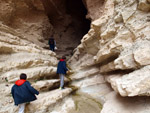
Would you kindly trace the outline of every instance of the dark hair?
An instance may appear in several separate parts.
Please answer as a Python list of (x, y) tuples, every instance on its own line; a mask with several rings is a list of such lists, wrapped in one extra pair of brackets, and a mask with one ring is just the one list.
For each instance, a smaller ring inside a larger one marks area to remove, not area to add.
[(62, 56), (62, 59), (66, 59), (66, 57), (64, 56)]
[(27, 75), (25, 73), (21, 73), (20, 75), (20, 79), (22, 79), (26, 80), (27, 79)]

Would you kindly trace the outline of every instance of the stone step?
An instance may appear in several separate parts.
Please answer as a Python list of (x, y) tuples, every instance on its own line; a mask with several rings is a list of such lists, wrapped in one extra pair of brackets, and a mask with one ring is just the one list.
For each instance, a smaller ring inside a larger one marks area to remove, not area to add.
[[(49, 80), (45, 80), (37, 81), (37, 82), (32, 84), (32, 86), (40, 92), (53, 90), (54, 89), (59, 88), (60, 84), (60, 79), (53, 79)], [(65, 84), (69, 82), (69, 78), (68, 80), (65, 76), (64, 82)]]
[(60, 80), (58, 79), (53, 79), (51, 80), (47, 80), (37, 81), (37, 82), (32, 84), (32, 86), (36, 89), (41, 92), (42, 91), (47, 91), (51, 89), (53, 89), (60, 86), (59, 85)]
[(62, 90), (61, 89), (57, 89), (49, 92), (44, 93), (46, 92), (41, 93), (37, 96), (37, 100), (32, 102), (26, 106), (27, 110), (26, 108), (27, 113), (34, 113), (32, 112), (37, 113), (46, 113), (46, 110), (48, 110), (48, 111), (53, 108), (56, 103), (63, 99), (73, 91), (71, 88), (66, 88)]
[[(11, 71), (6, 72), (8, 73), (3, 73), (1, 76), (1, 78), (7, 78), (7, 81), (10, 82), (14, 82), (19, 79), (19, 76), (20, 74), (25, 72), (27, 75), (27, 79), (31, 81), (34, 81), (43, 79), (47, 77), (48, 78), (52, 78), (56, 77), (56, 72), (57, 68), (52, 66), (44, 66), (42, 67), (38, 67), (23, 69)], [(4, 79), (3, 79), (4, 81), (6, 80)]]
[[(34, 53), (16, 53), (14, 54), (4, 56), (6, 55), (0, 55), (0, 59), (2, 58), (2, 61), (0, 60), (0, 70), (1, 74), (4, 73), (5, 73), (12, 70), (18, 70), (30, 68), (39, 67), (48, 66), (46, 65), (56, 66), (57, 62), (57, 59), (55, 57), (51, 57), (51, 59), (49, 55), (46, 55)], [(26, 54), (26, 58), (25, 56)], [(7, 67), (6, 65), (7, 63)]]

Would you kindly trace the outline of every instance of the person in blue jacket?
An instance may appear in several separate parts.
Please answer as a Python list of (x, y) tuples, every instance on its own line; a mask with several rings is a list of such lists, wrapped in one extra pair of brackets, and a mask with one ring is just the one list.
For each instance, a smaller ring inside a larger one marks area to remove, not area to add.
[(25, 73), (21, 73), (23, 74), (20, 74), (20, 80), (17, 80), (13, 86), (11, 90), (11, 93), (13, 97), (15, 105), (19, 106), (19, 113), (24, 113), (25, 105), (28, 101), (29, 102), (33, 101), (37, 99), (35, 95), (35, 94), (38, 95), (39, 93), (36, 89), (35, 90), (27, 80), (26, 82), (27, 76)]
[(56, 42), (54, 38), (52, 37), (48, 39), (50, 40), (48, 42), (50, 50), (55, 51)]
[(68, 70), (66, 66), (66, 60), (65, 62), (66, 58), (65, 56), (62, 56), (62, 60), (61, 58), (57, 66), (57, 74), (59, 74), (60, 78), (60, 89), (64, 89), (64, 77), (66, 73)]

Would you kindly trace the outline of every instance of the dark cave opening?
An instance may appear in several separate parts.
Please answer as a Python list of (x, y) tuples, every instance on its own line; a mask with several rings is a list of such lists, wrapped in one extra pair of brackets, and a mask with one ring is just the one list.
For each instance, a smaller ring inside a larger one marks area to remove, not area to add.
[(91, 21), (87, 19), (86, 20), (87, 10), (84, 5), (82, 1), (83, 0), (66, 0), (66, 10), (67, 14), (68, 14), (72, 16), (72, 18), (76, 18), (77, 22), (78, 20), (78, 25), (79, 23), (81, 27), (80, 31), (81, 29), (81, 34), (82, 36), (86, 34), (90, 28), (90, 25)]
[(58, 49), (55, 51), (58, 57), (59, 56), (65, 55), (71, 57), (74, 49), (79, 45), (82, 38), (88, 31), (90, 28), (91, 21), (87, 19), (86, 20), (87, 10), (85, 6), (82, 1), (83, 0), (61, 0), (63, 1), (57, 0), (54, 1), (48, 0), (44, 1), (42, 1), (49, 18), (50, 22), (53, 26), (53, 32), (52, 34), (56, 41), (56, 45)]

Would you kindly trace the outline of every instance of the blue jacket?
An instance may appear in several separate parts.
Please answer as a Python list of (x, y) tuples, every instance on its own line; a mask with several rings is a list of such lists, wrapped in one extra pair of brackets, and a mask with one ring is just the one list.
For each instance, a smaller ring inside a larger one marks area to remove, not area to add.
[(57, 74), (66, 74), (66, 70), (67, 72), (68, 70), (66, 66), (66, 61), (65, 63), (64, 59), (60, 59), (60, 60), (57, 66)]
[(38, 96), (39, 92), (32, 87), (28, 81), (22, 79), (17, 81), (16, 81), (11, 90), (11, 91), (15, 104), (16, 105), (27, 102), (33, 101), (37, 99), (35, 95), (36, 93)]

